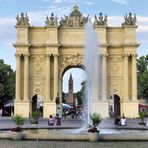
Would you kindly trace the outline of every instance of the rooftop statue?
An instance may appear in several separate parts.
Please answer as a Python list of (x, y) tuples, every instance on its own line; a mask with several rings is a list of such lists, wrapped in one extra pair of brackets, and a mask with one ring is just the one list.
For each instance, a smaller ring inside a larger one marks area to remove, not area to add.
[(135, 13), (133, 17), (131, 12), (130, 12), (128, 17), (127, 15), (127, 13), (124, 17), (125, 22), (121, 24), (123, 25), (121, 26), (125, 26), (136, 25), (136, 20), (137, 22), (136, 18), (136, 14)]
[(17, 28), (19, 26), (23, 27), (21, 26), (25, 27), (28, 27), (29, 25), (29, 19), (27, 15), (28, 14), (24, 15), (24, 13), (21, 13), (20, 17), (18, 14), (16, 18), (17, 22), (16, 24)]
[(50, 20), (48, 16), (46, 17), (46, 21), (45, 22), (46, 26), (58, 26), (58, 21), (57, 16), (54, 16), (54, 13), (51, 13), (51, 15)]
[(96, 15), (95, 14), (94, 26), (107, 26), (107, 16), (106, 14), (103, 18), (102, 13), (99, 13), (99, 15), (98, 19)]
[(65, 16), (64, 14), (64, 18), (61, 18), (60, 25), (60, 26), (65, 27), (83, 27), (85, 24), (86, 23), (88, 22), (88, 17), (90, 16), (84, 17), (83, 17), (82, 13), (78, 10), (78, 6), (76, 4), (73, 8), (73, 10), (70, 15), (71, 16)]

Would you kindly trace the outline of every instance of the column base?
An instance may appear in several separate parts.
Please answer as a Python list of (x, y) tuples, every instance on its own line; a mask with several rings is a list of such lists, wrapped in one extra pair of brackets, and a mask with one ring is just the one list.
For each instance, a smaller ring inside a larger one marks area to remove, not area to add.
[(14, 104), (14, 115), (19, 114), (23, 116), (25, 118), (29, 118), (30, 114), (30, 102), (28, 101), (15, 101)]
[(121, 115), (124, 114), (126, 118), (134, 118), (139, 117), (138, 106), (138, 101), (129, 101), (127, 102), (123, 102), (123, 113), (122, 111)]
[(102, 118), (106, 118), (109, 117), (109, 108), (108, 101), (100, 101), (93, 103), (93, 112), (96, 112), (100, 114)]
[(50, 101), (46, 102), (45, 100), (43, 110), (43, 118), (49, 118), (49, 116), (50, 114), (55, 116), (56, 114), (56, 103), (54, 102), (48, 102)]

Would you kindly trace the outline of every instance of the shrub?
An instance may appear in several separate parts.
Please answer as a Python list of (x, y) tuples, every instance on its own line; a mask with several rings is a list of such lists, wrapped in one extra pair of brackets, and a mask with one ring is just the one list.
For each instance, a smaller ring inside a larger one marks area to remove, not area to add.
[(92, 113), (94, 114), (90, 114), (90, 118), (92, 122), (92, 126), (91, 127), (88, 131), (89, 132), (99, 132), (97, 128), (97, 127), (100, 123), (101, 121), (101, 117), (99, 113)]
[(32, 112), (32, 115), (33, 121), (30, 122), (33, 124), (38, 124), (38, 120), (40, 116), (40, 112), (34, 111), (36, 112)]
[(139, 112), (139, 116), (141, 120), (142, 123), (144, 123), (145, 112)]
[(18, 114), (16, 114), (16, 115), (12, 117), (14, 122), (15, 123), (17, 127), (11, 129), (11, 131), (16, 131), (17, 132), (21, 131), (21, 130), (20, 126), (24, 124), (24, 120), (22, 116)]

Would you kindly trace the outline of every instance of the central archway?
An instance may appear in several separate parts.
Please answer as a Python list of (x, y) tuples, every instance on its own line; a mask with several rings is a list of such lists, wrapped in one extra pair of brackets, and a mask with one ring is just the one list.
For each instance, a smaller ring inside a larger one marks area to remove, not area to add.
[[(80, 120), (82, 116), (78, 116), (80, 115), (80, 111), (82, 111), (83, 101), (81, 94), (80, 96), (82, 89), (82, 82), (86, 80), (86, 74), (83, 67), (77, 66), (67, 66), (64, 70), (62, 76), (62, 102), (64, 106), (62, 111), (65, 116), (65, 117), (72, 118), (80, 118)], [(68, 112), (69, 111), (73, 114), (68, 114), (71, 116), (67, 116), (64, 114)], [(71, 106), (71, 110), (68, 106), (68, 105)]]

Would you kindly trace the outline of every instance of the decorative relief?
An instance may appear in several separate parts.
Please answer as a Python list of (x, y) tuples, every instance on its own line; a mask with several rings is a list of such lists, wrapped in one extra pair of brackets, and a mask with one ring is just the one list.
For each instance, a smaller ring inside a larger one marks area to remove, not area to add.
[(61, 18), (60, 25), (60, 26), (65, 27), (83, 27), (88, 21), (88, 15), (87, 17), (83, 17), (82, 13), (78, 10), (78, 6), (76, 4), (73, 8), (73, 10), (70, 15), (71, 16), (64, 16), (64, 18)]
[(116, 74), (114, 73), (118, 74), (119, 70), (119, 64), (115, 62), (114, 62), (112, 63), (111, 64), (111, 73)]
[(39, 62), (45, 61), (46, 55), (39, 55), (35, 54), (37, 55), (31, 55), (30, 57), (32, 61), (41, 61)]
[(106, 14), (103, 18), (102, 13), (99, 13), (99, 15), (98, 19), (96, 15), (95, 14), (94, 26), (107, 26), (107, 16)]
[(44, 82), (44, 80), (36, 80), (36, 78), (33, 82), (33, 92), (36, 94), (41, 94), (43, 90)]
[(36, 73), (40, 74), (42, 70), (42, 67), (40, 63), (35, 63), (34, 69), (35, 73)]
[(110, 93), (111, 94), (120, 94), (121, 93), (121, 89), (120, 91), (121, 87), (120, 89), (121, 85), (120, 82), (116, 80), (112, 81), (111, 80)]
[(83, 62), (83, 55), (81, 55), (77, 53), (76, 55), (71, 55), (67, 56), (69, 55), (64, 55), (60, 57), (60, 63), (61, 65), (59, 70), (66, 68), (68, 66), (81, 66)]
[(132, 26), (130, 25), (135, 26), (137, 21), (136, 19), (136, 15), (135, 13), (133, 17), (131, 12), (130, 12), (128, 17), (127, 15), (127, 13), (124, 17), (125, 22), (121, 24), (123, 25), (121, 26)]
[(43, 81), (38, 81), (36, 80), (33, 82), (34, 86), (41, 86), (43, 83)]
[(27, 15), (28, 14), (24, 15), (24, 13), (21, 13), (20, 17), (19, 15), (17, 15), (16, 20), (17, 20), (16, 27), (29, 27), (29, 19)]
[(110, 57), (109, 55), (109, 60), (112, 61), (118, 62), (123, 60), (123, 56), (121, 55), (111, 55)]
[(58, 21), (57, 16), (54, 16), (54, 13), (51, 13), (51, 15), (50, 20), (48, 16), (46, 17), (46, 21), (45, 22), (46, 26), (58, 26)]

